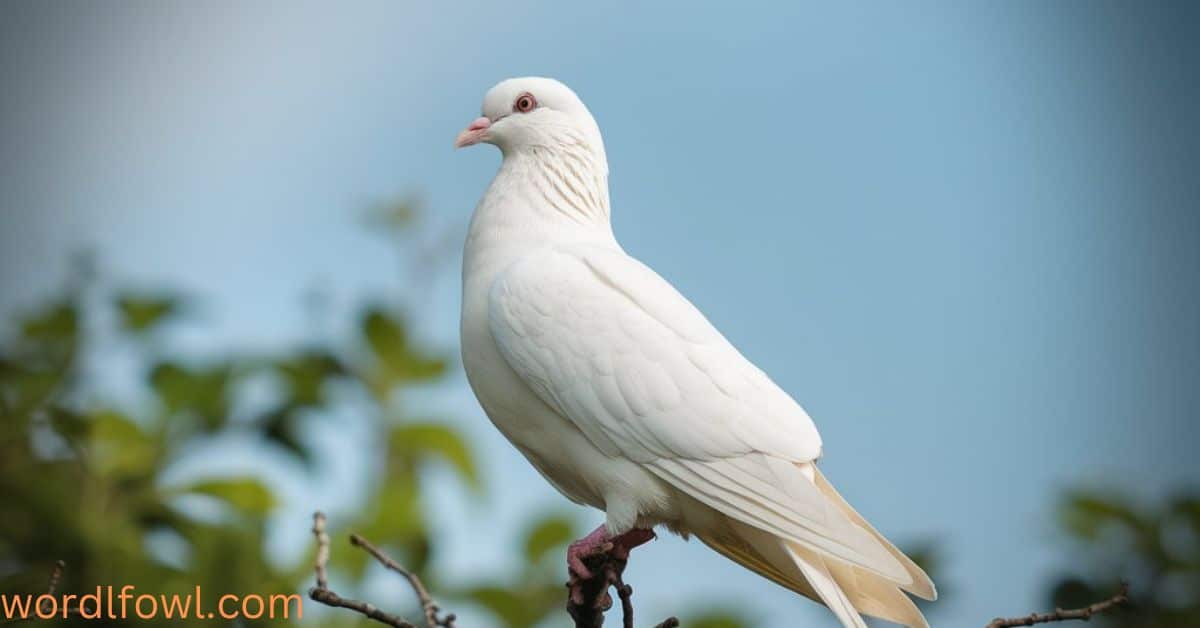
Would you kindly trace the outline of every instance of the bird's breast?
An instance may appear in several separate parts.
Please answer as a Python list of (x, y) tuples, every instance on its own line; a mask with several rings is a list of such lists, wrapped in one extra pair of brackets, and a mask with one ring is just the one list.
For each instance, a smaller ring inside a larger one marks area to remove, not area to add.
[(463, 364), (472, 390), (492, 423), (533, 465), (550, 483), (571, 500), (604, 509), (602, 493), (593, 480), (600, 477), (580, 463), (603, 455), (586, 440), (575, 426), (548, 407), (506, 362), (494, 340), (488, 324), (488, 293), (499, 272), (490, 270), (496, 266), (504, 267), (506, 255), (498, 248), (485, 247), (468, 254), (464, 260), (462, 314), (460, 331)]

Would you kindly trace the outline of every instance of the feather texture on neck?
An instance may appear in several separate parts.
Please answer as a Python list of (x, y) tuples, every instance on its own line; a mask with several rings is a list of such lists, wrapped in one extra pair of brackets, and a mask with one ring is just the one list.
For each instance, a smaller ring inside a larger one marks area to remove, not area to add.
[(502, 268), (515, 258), (536, 248), (574, 243), (585, 243), (618, 247), (611, 226), (606, 164), (602, 152), (598, 154), (586, 144), (524, 146), (520, 150), (504, 151), (503, 163), (473, 214), (466, 242), (463, 274), (468, 275), (480, 267)]
[(558, 132), (535, 143), (527, 143), (514, 150), (504, 150), (504, 160), (493, 185), (501, 184), (504, 188), (520, 190), (530, 209), (555, 222), (562, 219), (584, 226), (598, 227), (610, 232), (610, 212), (607, 176), (608, 170), (602, 144), (598, 148), (594, 147), (595, 141), (572, 129), (559, 128)]

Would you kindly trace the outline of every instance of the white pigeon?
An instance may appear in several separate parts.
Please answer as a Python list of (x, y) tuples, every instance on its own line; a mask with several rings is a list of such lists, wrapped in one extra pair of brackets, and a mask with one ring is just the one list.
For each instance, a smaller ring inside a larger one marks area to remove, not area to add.
[(865, 628), (862, 613), (913, 627), (929, 626), (906, 592), (932, 601), (937, 595), (928, 576), (851, 508), (827, 481), (815, 464), (822, 452), (822, 441), (807, 412), (740, 353), (675, 287), (621, 249), (611, 229), (606, 153), (597, 123), (575, 92), (547, 77), (504, 80), (486, 93), (480, 116), (455, 139), (456, 148), (484, 142), (499, 146), (504, 160), (473, 214), (463, 254), (462, 357), (471, 387), (492, 422), (554, 487), (572, 501), (605, 511), (606, 522), (568, 550), (568, 568), (579, 577), (588, 573), (580, 558), (607, 542), (623, 552), (652, 538), (655, 525), (698, 538), (723, 555), (781, 585), (828, 606), (845, 627)]

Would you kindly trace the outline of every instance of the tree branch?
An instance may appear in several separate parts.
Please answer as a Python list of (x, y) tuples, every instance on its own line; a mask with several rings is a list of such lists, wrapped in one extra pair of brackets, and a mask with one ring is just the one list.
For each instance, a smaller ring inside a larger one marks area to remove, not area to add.
[[(327, 567), (329, 556), (329, 538), (325, 530), (326, 520), (325, 514), (319, 511), (314, 513), (312, 531), (317, 542), (317, 553), (314, 565), (316, 585), (309, 590), (309, 598), (329, 606), (353, 610), (369, 618), (394, 628), (418, 628), (414, 624), (399, 616), (387, 613), (367, 602), (342, 597), (328, 588)], [(350, 537), (351, 544), (366, 551), (385, 567), (402, 575), (414, 590), (422, 607), (427, 628), (454, 628), (455, 614), (439, 615), (440, 608), (435, 604), (419, 577), (399, 564), (361, 536), (354, 534)]]
[(309, 598), (329, 606), (343, 608), (355, 611), (371, 619), (395, 628), (416, 628), (415, 625), (396, 615), (389, 614), (366, 602), (351, 599), (343, 598), (331, 590), (314, 587), (309, 591)]
[[(45, 595), (55, 596), (66, 566), (65, 562), (60, 559), (55, 562), (50, 575)], [(34, 617), (22, 617), (13, 615), (0, 623), (0, 627), (29, 621)], [(56, 616), (60, 614), (64, 618), (75, 614), (79, 611), (79, 607), (72, 608), (65, 606), (60, 611), (55, 613)], [(50, 614), (50, 609), (47, 600), (42, 600), (37, 610), (44, 615)]]
[(1117, 594), (1107, 599), (1079, 609), (1057, 609), (1050, 613), (1032, 613), (1025, 616), (1013, 618), (995, 618), (986, 628), (1010, 628), (1079, 619), (1086, 621), (1096, 614), (1101, 613), (1128, 602), (1128, 583), (1122, 583)]

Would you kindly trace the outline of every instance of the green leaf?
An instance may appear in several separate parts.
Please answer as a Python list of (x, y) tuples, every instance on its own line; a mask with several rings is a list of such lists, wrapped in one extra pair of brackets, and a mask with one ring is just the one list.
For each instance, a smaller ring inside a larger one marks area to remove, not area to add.
[[(942, 546), (932, 539), (923, 539), (905, 544), (901, 550), (928, 575), (933, 581), (938, 583), (938, 599), (944, 601), (948, 596), (952, 596), (954, 591), (954, 583), (946, 583), (941, 576), (942, 567), (944, 563)], [(935, 604), (922, 599), (913, 600), (921, 610), (927, 614), (937, 611), (939, 607)]]
[(56, 433), (70, 443), (76, 443), (88, 433), (90, 426), (86, 418), (78, 413), (58, 405), (49, 408), (49, 418), (50, 424)]
[(362, 324), (363, 335), (381, 367), (370, 382), (376, 392), (385, 391), (395, 384), (410, 381), (426, 381), (441, 376), (446, 370), (446, 360), (423, 354), (409, 344), (407, 333), (402, 322), (379, 308), (371, 308), (364, 317)]
[(514, 593), (502, 588), (494, 586), (486, 586), (469, 590), (466, 594), (467, 598), (484, 607), (496, 615), (509, 625), (518, 625), (525, 617), (523, 601)]
[(142, 430), (140, 426), (120, 412), (109, 410), (102, 410), (92, 414), (90, 421), (90, 457), (96, 470), (101, 474), (121, 478), (142, 478), (152, 473), (158, 461), (159, 448), (153, 438)]
[(62, 385), (65, 375), (63, 371), (55, 369), (33, 370), (19, 370), (15, 368), (6, 374), (4, 382), (4, 400), (14, 415), (23, 415), (27, 420), (34, 410), (53, 400), (59, 391), (57, 389)]
[(1105, 597), (1111, 593), (1103, 595), (1090, 584), (1074, 577), (1068, 577), (1062, 579), (1053, 586), (1050, 593), (1050, 603), (1058, 608), (1078, 608), (1087, 606)]
[(177, 300), (163, 297), (142, 297), (131, 295), (122, 295), (116, 300), (121, 319), (121, 324), (124, 329), (136, 333), (143, 333), (151, 330), (164, 322), (179, 311), (179, 304)]
[(262, 516), (270, 513), (277, 504), (272, 491), (255, 478), (234, 478), (204, 480), (190, 485), (173, 489), (172, 493), (205, 495), (219, 499), (247, 514)]
[(366, 313), (362, 324), (363, 332), (374, 354), (383, 361), (389, 364), (402, 362), (407, 351), (407, 336), (403, 325), (381, 309), (373, 308)]
[(420, 215), (420, 203), (415, 199), (402, 199), (395, 201), (378, 205), (370, 209), (366, 214), (368, 224), (388, 231), (401, 232), (409, 229)]
[(574, 523), (569, 517), (556, 515), (543, 518), (535, 523), (526, 535), (524, 547), (527, 561), (531, 564), (536, 564), (550, 551), (565, 545), (575, 538)]
[(751, 625), (745, 621), (743, 617), (739, 617), (731, 612), (709, 612), (709, 614), (699, 615), (693, 617), (689, 617), (687, 621), (683, 622), (683, 626), (687, 626), (690, 628), (743, 628)]
[(325, 393), (325, 385), (330, 379), (344, 375), (348, 370), (332, 353), (313, 350), (303, 352), (295, 357), (277, 362), (275, 368), (282, 376), (291, 398), (291, 405), (310, 407), (322, 405), (326, 402)]
[[(907, 544), (903, 548), (903, 552), (935, 581), (943, 563), (942, 554), (938, 545), (931, 539), (926, 539)], [(943, 593), (939, 591), (939, 598)]]
[(562, 585), (558, 582), (542, 584), (520, 584), (512, 588), (508, 588), (492, 585), (469, 588), (458, 595), (490, 611), (501, 621), (500, 625), (516, 628), (522, 628), (536, 625), (553, 613), (561, 613), (562, 603)]
[(25, 319), (22, 325), (22, 335), (27, 339), (37, 341), (61, 341), (74, 339), (78, 331), (78, 312), (74, 304), (69, 302), (59, 302), (51, 305), (44, 310)]
[(444, 425), (429, 423), (406, 423), (393, 428), (389, 440), (390, 450), (396, 457), (421, 460), (431, 456), (439, 458), (450, 464), (467, 484), (475, 489), (479, 489), (481, 485), (472, 454), (465, 440), (457, 431)]
[(205, 428), (211, 431), (225, 424), (228, 412), (228, 388), (232, 375), (232, 365), (222, 364), (206, 369), (189, 369), (172, 362), (165, 362), (157, 365), (150, 371), (150, 381), (168, 412), (192, 411), (201, 419)]
[(284, 406), (264, 416), (261, 422), (264, 437), (271, 443), (280, 447), (289, 454), (294, 456), (308, 466), (313, 462), (313, 453), (300, 437), (298, 406)]
[(750, 621), (733, 610), (709, 610), (696, 615), (688, 617), (680, 623), (689, 628), (744, 628), (751, 625)]
[(1149, 524), (1134, 510), (1112, 498), (1108, 498), (1094, 493), (1079, 491), (1068, 495), (1062, 507), (1061, 520), (1068, 531), (1075, 536), (1084, 539), (1095, 539), (1106, 526), (1120, 525), (1135, 533), (1144, 531)]
[(1191, 527), (1196, 533), (1200, 533), (1200, 497), (1195, 496), (1188, 494), (1182, 494), (1173, 499), (1169, 507), (1169, 512), (1187, 521)]
[[(387, 547), (400, 553), (393, 555), (409, 568), (419, 572), (424, 569), (429, 556), (429, 533), (425, 523), (419, 487), (415, 473), (402, 471), (389, 473), (387, 479), (368, 500), (368, 505), (361, 514), (361, 520), (347, 525), (348, 529), (358, 532), (380, 547)], [(366, 552), (336, 552), (331, 559), (338, 567), (356, 577), (361, 577), (370, 559)]]

